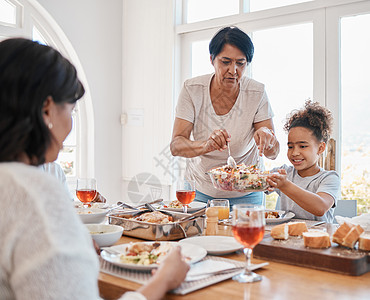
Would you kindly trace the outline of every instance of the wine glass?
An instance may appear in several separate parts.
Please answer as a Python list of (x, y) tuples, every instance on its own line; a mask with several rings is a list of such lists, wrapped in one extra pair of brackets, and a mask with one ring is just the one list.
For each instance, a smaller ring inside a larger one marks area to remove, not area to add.
[(77, 181), (76, 193), (77, 197), (80, 201), (84, 203), (84, 208), (89, 207), (92, 200), (96, 197), (97, 191), (96, 183), (96, 179), (92, 178), (78, 178)]
[(177, 200), (181, 202), (183, 205), (183, 212), (187, 214), (187, 205), (193, 201), (195, 197), (195, 181), (193, 180), (179, 180), (177, 183), (176, 194)]
[(232, 279), (242, 283), (260, 281), (263, 277), (253, 272), (250, 270), (251, 264), (251, 256), (253, 248), (263, 239), (265, 227), (265, 221), (264, 208), (262, 205), (244, 204), (238, 204), (233, 206), (233, 212), (232, 229), (235, 239), (244, 246), (243, 250), (247, 261), (245, 270), (241, 273), (233, 277)]
[(229, 206), (229, 200), (227, 199), (209, 199), (207, 203), (207, 208), (210, 207), (217, 207), (218, 209), (218, 220), (223, 222), (227, 222), (229, 218), (230, 209)]

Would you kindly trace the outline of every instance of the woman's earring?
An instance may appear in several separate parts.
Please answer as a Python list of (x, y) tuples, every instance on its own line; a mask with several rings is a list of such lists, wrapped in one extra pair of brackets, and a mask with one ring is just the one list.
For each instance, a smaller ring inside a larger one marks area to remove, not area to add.
[(48, 126), (49, 129), (52, 129), (53, 128), (53, 124), (51, 123), (49, 123)]

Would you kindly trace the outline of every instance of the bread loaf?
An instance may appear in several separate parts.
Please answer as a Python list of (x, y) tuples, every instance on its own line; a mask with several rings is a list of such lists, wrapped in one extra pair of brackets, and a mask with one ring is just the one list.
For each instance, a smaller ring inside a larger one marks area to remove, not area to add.
[(316, 230), (314, 231), (310, 231), (304, 232), (302, 233), (305, 247), (316, 248), (328, 248), (331, 246), (330, 237), (328, 233), (326, 232)]
[(271, 230), (271, 237), (275, 238), (273, 239), (283, 240), (287, 240), (289, 236), (288, 232), (288, 228), (287, 224), (279, 224), (281, 225), (274, 226)]
[(343, 241), (342, 245), (353, 249), (360, 235), (364, 232), (364, 230), (360, 225), (357, 225), (353, 226), (343, 239)]
[(288, 231), (289, 235), (294, 236), (301, 236), (303, 232), (307, 232), (308, 231), (307, 226), (305, 222), (289, 222), (288, 225)]
[(334, 233), (332, 237), (332, 241), (341, 245), (342, 245), (344, 237), (345, 237), (350, 230), (354, 225), (349, 223), (344, 222), (343, 224), (339, 226), (339, 227)]
[(362, 233), (359, 238), (359, 247), (357, 247), (361, 250), (370, 251), (370, 233)]

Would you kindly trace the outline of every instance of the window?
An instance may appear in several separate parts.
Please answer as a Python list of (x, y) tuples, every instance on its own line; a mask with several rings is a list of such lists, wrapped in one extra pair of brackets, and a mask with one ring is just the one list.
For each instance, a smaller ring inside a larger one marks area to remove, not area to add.
[[(177, 80), (181, 83), (188, 78), (214, 71), (209, 62), (208, 43), (219, 28), (229, 25), (236, 25), (249, 34), (255, 46), (255, 53), (252, 64), (248, 67), (248, 75), (260, 82), (264, 83), (275, 114), (274, 123), (277, 135), (282, 146), (280, 154), (276, 161), (265, 160), (267, 168), (287, 163), (286, 154), (286, 133), (282, 130), (286, 117), (291, 111), (302, 107), (306, 99), (310, 98), (329, 108), (334, 115), (334, 131), (332, 135), (336, 142), (336, 170), (342, 175), (342, 199), (358, 199), (358, 212), (370, 212), (369, 182), (370, 164), (370, 135), (367, 130), (370, 126), (368, 105), (370, 92), (367, 78), (370, 62), (368, 55), (370, 48), (370, 38), (360, 33), (370, 26), (370, 1), (344, 0), (338, 3), (330, 1), (307, 0), (252, 0), (240, 1), (239, 12), (226, 13), (221, 17), (216, 10), (201, 22), (193, 24), (180, 24), (175, 27), (180, 40), (180, 76)], [(194, 1), (193, 5), (201, 9), (200, 1)]]
[(0, 24), (2, 23), (5, 25), (16, 25), (16, 5), (10, 2), (5, 0), (1, 0), (0, 3)]
[(187, 23), (191, 23), (204, 20), (226, 16), (240, 13), (239, 12), (239, 0), (185, 0), (186, 4), (186, 10), (187, 12), (185, 16), (184, 16)]
[(370, 134), (369, 130), (370, 126), (370, 109), (369, 105), (370, 101), (370, 92), (368, 74), (370, 67), (370, 37), (366, 35), (353, 34), (353, 32), (360, 32), (365, 28), (370, 28), (370, 14), (355, 16), (341, 18), (341, 90), (342, 110), (341, 117), (342, 121), (341, 125), (342, 137), (342, 154), (341, 156), (342, 168), (341, 176), (342, 180), (342, 190), (343, 198), (348, 199), (357, 199), (358, 203), (358, 209), (363, 212), (370, 212), (370, 202), (365, 200), (369, 197), (370, 191)]
[[(36, 1), (31, 2), (24, 0), (13, 1), (9, 0), (0, 0), (0, 40), (16, 36), (21, 36), (32, 39), (46, 45), (50, 45), (57, 49), (75, 65), (80, 78), (84, 84), (86, 92), (84, 97), (84, 101), (79, 101), (73, 114), (73, 127), (71, 132), (64, 143), (64, 148), (60, 153), (57, 161), (63, 168), (71, 189), (74, 189), (76, 177), (81, 176), (85, 176), (94, 177), (94, 171), (92, 166), (88, 162), (94, 161), (94, 142), (92, 105), (87, 81), (80, 63), (72, 46), (65, 36), (56, 33), (62, 31), (51, 17), (41, 14), (46, 13)], [(10, 30), (8, 24), (14, 25)], [(31, 25), (23, 27), (23, 24)]]
[(273, 8), (285, 6), (304, 2), (313, 1), (311, 0), (276, 0), (272, 1), (270, 0), (250, 0), (250, 10), (248, 10), (252, 12), (254, 11), (258, 11)]

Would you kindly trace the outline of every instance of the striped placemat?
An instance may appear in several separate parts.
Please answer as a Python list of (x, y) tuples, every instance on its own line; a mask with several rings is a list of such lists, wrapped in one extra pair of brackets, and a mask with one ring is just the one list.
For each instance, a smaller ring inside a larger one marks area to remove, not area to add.
[[(118, 277), (141, 284), (145, 284), (152, 276), (150, 271), (141, 271), (125, 269), (115, 265), (105, 260), (100, 257), (100, 271)], [(230, 278), (235, 275), (242, 271), (238, 270), (237, 271), (225, 274), (215, 275), (210, 276), (199, 280), (193, 281), (185, 281), (176, 289), (170, 292), (177, 294), (184, 295), (197, 290), (225, 280)], [(246, 263), (234, 260), (221, 257), (213, 256), (206, 256), (202, 261), (206, 260), (223, 261), (234, 264), (237, 267), (243, 267)]]

